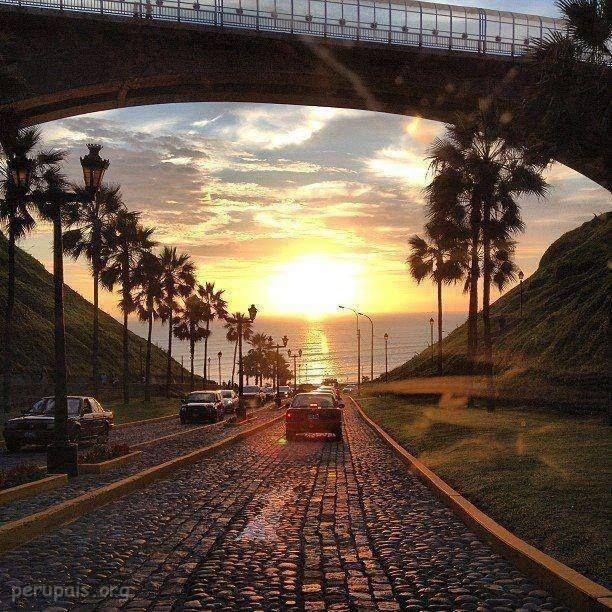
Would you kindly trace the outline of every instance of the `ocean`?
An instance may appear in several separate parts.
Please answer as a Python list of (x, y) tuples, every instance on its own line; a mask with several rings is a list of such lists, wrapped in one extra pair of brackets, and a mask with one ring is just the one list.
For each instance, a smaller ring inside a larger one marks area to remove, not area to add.
[[(298, 378), (300, 382), (320, 382), (323, 377), (335, 377), (341, 382), (357, 380), (357, 345), (355, 315), (343, 317), (331, 317), (320, 320), (264, 316), (258, 316), (254, 324), (254, 331), (269, 334), (278, 343), (285, 334), (289, 337), (287, 348), (296, 353), (302, 348), (302, 356), (298, 361)], [(385, 372), (385, 351), (384, 334), (388, 333), (388, 366), (389, 370), (403, 363), (430, 345), (430, 327), (429, 320), (433, 313), (373, 314), (374, 328), (374, 377)], [(224, 328), (215, 321), (212, 325), (208, 346), (211, 368), (209, 378), (217, 380), (219, 375), (218, 352), (222, 351), (221, 366), (221, 379), (225, 381), (231, 379), (234, 346), (226, 341)], [(371, 366), (371, 326), (368, 320), (360, 317), (362, 376), (370, 376)], [(449, 312), (444, 315), (444, 336), (466, 320), (466, 313)], [(185, 367), (189, 367), (189, 343), (173, 339), (173, 355), (179, 362), (183, 359)], [(153, 342), (162, 348), (167, 348), (167, 327), (156, 323), (153, 332)], [(195, 371), (202, 375), (204, 360), (204, 344), (196, 344)], [(146, 324), (131, 320), (130, 330), (146, 338)]]

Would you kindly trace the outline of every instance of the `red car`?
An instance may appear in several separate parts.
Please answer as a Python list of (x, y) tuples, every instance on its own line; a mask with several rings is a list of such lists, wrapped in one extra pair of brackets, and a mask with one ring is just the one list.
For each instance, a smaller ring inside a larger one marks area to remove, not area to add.
[(285, 413), (286, 437), (287, 441), (293, 441), (298, 434), (317, 433), (332, 433), (338, 441), (342, 441), (342, 409), (345, 405), (341, 403), (335, 404), (331, 394), (315, 393), (301, 393), (295, 396)]

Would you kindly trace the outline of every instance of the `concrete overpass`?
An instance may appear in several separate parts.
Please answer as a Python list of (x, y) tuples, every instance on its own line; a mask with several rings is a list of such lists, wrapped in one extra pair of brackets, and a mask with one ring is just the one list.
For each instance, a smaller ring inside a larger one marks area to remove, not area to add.
[[(563, 28), (563, 22), (548, 18), (442, 5), (408, 0), (401, 4), (368, 0), (206, 0), (215, 4), (186, 3), (181, 0), (157, 0), (153, 3), (127, 0), (0, 0), (0, 31), (9, 32), (4, 58), (10, 60), (7, 69), (19, 79), (17, 85), (0, 92), (0, 109), (12, 106), (30, 123), (38, 123), (100, 110), (151, 104), (202, 101), (233, 101), (313, 105), (371, 110), (449, 121), (455, 112), (472, 110), (479, 98), (500, 92), (509, 79), (520, 85), (512, 89), (519, 102), (522, 56), (534, 41)], [(601, 170), (590, 159), (560, 160), (601, 183)]]

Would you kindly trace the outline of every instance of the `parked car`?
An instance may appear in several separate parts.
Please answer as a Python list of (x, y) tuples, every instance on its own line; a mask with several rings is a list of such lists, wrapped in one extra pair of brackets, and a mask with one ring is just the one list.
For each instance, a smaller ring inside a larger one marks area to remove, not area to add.
[(179, 414), (181, 424), (196, 422), (214, 423), (224, 419), (224, 410), (223, 399), (220, 391), (194, 391), (181, 400), (181, 404)]
[[(6, 422), (3, 432), (7, 450), (11, 452), (17, 452), (22, 447), (28, 445), (48, 445), (54, 438), (55, 408), (55, 398), (51, 396), (38, 400), (30, 409), (23, 412), (21, 417), (10, 419)], [(102, 443), (107, 442), (113, 425), (114, 417), (113, 412), (104, 409), (97, 400), (92, 397), (76, 396), (68, 396), (68, 435), (70, 440), (74, 442), (95, 441)]]
[(245, 386), (243, 389), (243, 397), (247, 405), (255, 406), (259, 406), (263, 405), (266, 401), (266, 393), (258, 386), (251, 385), (253, 386)]
[(342, 413), (343, 403), (336, 405), (331, 395), (313, 392), (314, 393), (302, 393), (295, 396), (285, 413), (286, 437), (287, 441), (293, 441), (298, 434), (315, 433), (329, 433), (334, 435), (337, 440), (342, 440)]
[(341, 396), (340, 392), (337, 388), (330, 386), (320, 386), (319, 388), (315, 390), (315, 392), (320, 393), (330, 393), (334, 397), (336, 402), (340, 402), (341, 398)]
[(239, 400), (237, 393), (233, 390), (221, 390), (221, 395), (225, 414), (231, 414), (235, 413)]
[(292, 389), (290, 386), (279, 386), (279, 395), (280, 395), (282, 399), (288, 398), (291, 395)]
[(274, 398), (275, 394), (275, 390), (272, 386), (268, 385), (266, 385), (263, 389), (263, 393), (264, 391), (266, 398), (265, 396), (266, 401), (272, 401)]

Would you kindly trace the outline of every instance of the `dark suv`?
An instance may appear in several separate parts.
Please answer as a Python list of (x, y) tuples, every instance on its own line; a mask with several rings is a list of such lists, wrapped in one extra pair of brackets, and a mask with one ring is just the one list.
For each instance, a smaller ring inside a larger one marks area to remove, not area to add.
[(223, 399), (220, 391), (194, 391), (181, 400), (181, 404), (179, 414), (181, 424), (190, 423), (196, 421), (213, 423), (224, 419), (224, 410)]
[[(48, 445), (53, 439), (54, 435), (55, 401), (54, 397), (45, 397), (35, 403), (32, 408), (24, 412), (21, 417), (11, 419), (6, 422), (3, 432), (7, 450), (11, 452), (17, 452), (22, 446), (31, 445)], [(70, 440), (77, 442), (88, 441), (107, 442), (113, 423), (113, 412), (105, 410), (93, 397), (73, 396), (68, 396), (68, 433)]]

